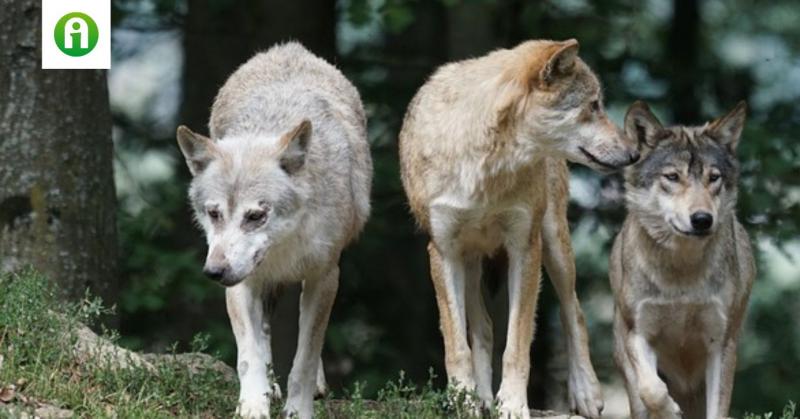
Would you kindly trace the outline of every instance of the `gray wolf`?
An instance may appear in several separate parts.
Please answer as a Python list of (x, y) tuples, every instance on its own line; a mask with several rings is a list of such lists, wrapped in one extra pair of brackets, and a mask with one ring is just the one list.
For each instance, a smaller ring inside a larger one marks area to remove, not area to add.
[(750, 291), (755, 275), (755, 266), (748, 235), (735, 216), (737, 193), (738, 167), (735, 152), (745, 120), (745, 103), (741, 103), (725, 116), (701, 126), (663, 127), (645, 104), (638, 101), (629, 109), (625, 119), (626, 134), (641, 144), (642, 161), (625, 170), (627, 217), (615, 241), (610, 259), (610, 278), (615, 300), (615, 360), (624, 376), (632, 418), (720, 418), (728, 415), (736, 361), (736, 347)]
[(552, 280), (561, 303), (561, 315), (570, 359), (568, 381), (571, 407), (587, 417), (599, 418), (603, 404), (596, 376), (590, 361), (584, 318), (575, 293), (575, 268), (566, 216), (568, 193), (567, 159), (601, 171), (615, 170), (638, 160), (638, 150), (606, 116), (599, 80), (578, 56), (578, 42), (534, 40), (478, 58), (442, 65), (422, 87), (409, 105), (399, 138), (402, 179), (411, 210), (419, 224), (430, 236), (428, 250), (445, 348), (445, 363), (450, 385), (475, 392), (484, 404), (492, 402), (492, 323), (481, 295), (481, 260), (504, 249), (508, 257), (509, 318), (501, 384), (496, 398), (503, 415), (528, 418), (527, 393), (530, 365), (529, 361), (542, 262)]
[(312, 417), (314, 391), (324, 391), (325, 384), (320, 355), (331, 307), (338, 287), (338, 261), (343, 248), (357, 237), (368, 217), (372, 165), (366, 135), (365, 115), (357, 90), (337, 69), (296, 43), (286, 43), (257, 54), (232, 74), (218, 93), (212, 108), (209, 139), (182, 126), (177, 131), (177, 141), (193, 176), (188, 194), (198, 223), (205, 232), (209, 248), (203, 272), (226, 287), (226, 303), (237, 346), (237, 367), (241, 388), (237, 412), (245, 418), (269, 417), (270, 399), (280, 394), (268, 373), (271, 360), (269, 311), (261, 303), (280, 283), (302, 282), (298, 346), (288, 380), (288, 395), (284, 412), (303, 418)]

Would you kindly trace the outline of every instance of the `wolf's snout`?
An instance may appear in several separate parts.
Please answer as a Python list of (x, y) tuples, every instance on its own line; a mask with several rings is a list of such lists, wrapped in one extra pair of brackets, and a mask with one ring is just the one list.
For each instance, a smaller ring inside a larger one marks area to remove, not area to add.
[(203, 272), (206, 276), (215, 281), (221, 281), (225, 277), (228, 272), (226, 272), (230, 269), (226, 266), (208, 266), (208, 265), (204, 267)]
[(691, 215), (690, 219), (693, 229), (698, 232), (706, 232), (712, 227), (713, 223), (713, 217), (710, 213), (703, 211), (697, 211)]

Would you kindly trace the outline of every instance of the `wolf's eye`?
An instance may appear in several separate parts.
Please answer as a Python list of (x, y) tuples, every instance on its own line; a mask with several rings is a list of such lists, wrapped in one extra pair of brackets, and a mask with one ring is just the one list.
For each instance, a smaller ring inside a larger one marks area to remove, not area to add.
[(600, 111), (600, 104), (599, 100), (595, 100), (590, 103), (590, 107), (591, 111), (596, 113)]
[(721, 175), (717, 173), (713, 173), (709, 175), (709, 181), (713, 183), (714, 182), (718, 181), (721, 177)]
[(679, 175), (676, 173), (667, 173), (663, 175), (668, 181), (673, 182), (677, 182), (679, 179)]
[(262, 210), (257, 210), (253, 211), (248, 211), (245, 215), (245, 220), (249, 222), (259, 222), (265, 219), (266, 215), (266, 212)]
[(219, 211), (219, 210), (212, 208), (207, 210), (208, 216), (214, 221), (216, 221), (220, 219), (221, 215)]

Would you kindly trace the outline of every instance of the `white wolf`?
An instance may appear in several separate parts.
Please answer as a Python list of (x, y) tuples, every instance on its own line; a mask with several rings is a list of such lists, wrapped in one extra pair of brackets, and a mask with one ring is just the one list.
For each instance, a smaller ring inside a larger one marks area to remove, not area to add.
[(269, 315), (262, 301), (281, 282), (302, 282), (298, 346), (288, 381), (288, 396), (284, 412), (303, 418), (312, 417), (314, 391), (324, 391), (325, 384), (320, 355), (328, 320), (338, 286), (338, 260), (343, 248), (357, 237), (368, 217), (372, 165), (367, 141), (365, 115), (357, 90), (337, 69), (296, 43), (287, 43), (256, 55), (232, 74), (217, 95), (211, 112), (209, 139), (182, 126), (177, 131), (178, 142), (193, 176), (189, 194), (196, 218), (206, 234), (209, 249), (203, 272), (226, 286), (227, 308), (237, 345), (237, 367), (241, 388), (237, 412), (244, 417), (269, 417), (270, 400), (280, 392), (268, 374), (271, 359)]

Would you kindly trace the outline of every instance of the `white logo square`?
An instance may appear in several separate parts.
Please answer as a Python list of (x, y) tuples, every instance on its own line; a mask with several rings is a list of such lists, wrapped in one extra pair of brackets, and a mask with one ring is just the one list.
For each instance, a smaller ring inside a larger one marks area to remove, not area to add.
[(110, 11), (111, 5), (110, 0), (42, 0), (42, 37), (41, 41), (42, 49), (42, 69), (109, 69), (111, 62), (111, 39), (110, 34), (111, 26)]

